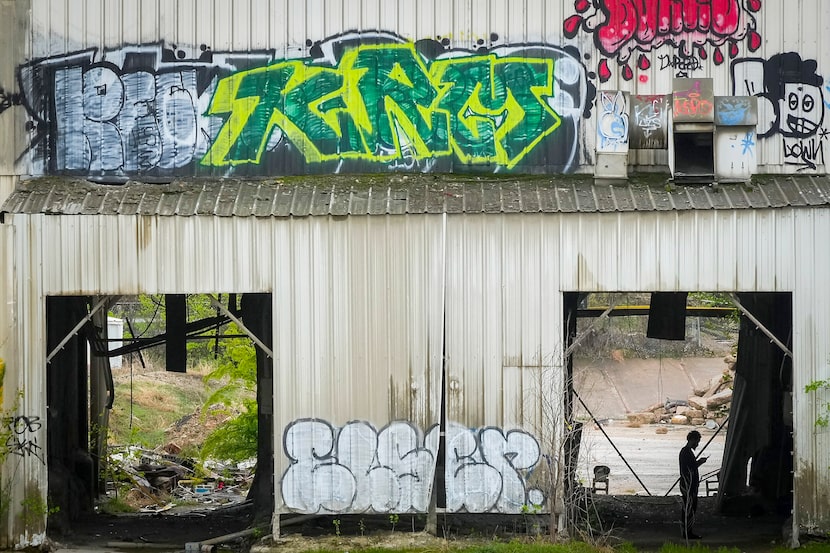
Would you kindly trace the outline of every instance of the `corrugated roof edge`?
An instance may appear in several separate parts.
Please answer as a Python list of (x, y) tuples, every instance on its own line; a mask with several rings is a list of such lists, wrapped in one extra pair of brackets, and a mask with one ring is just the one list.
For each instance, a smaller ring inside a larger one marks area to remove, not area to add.
[(167, 184), (150, 184), (133, 181), (118, 185), (96, 183), (73, 177), (38, 177), (23, 179), (0, 209), (2, 213), (62, 215), (122, 215), (272, 217), (338, 215), (381, 215), (421, 213), (577, 213), (727, 209), (760, 209), (830, 205), (830, 177), (823, 175), (756, 175), (749, 183), (717, 185), (674, 185), (666, 174), (633, 174), (625, 184), (596, 184), (591, 175), (510, 176), (439, 174), (397, 174), (317, 175), (260, 179), (224, 178), (201, 178), (179, 179)]

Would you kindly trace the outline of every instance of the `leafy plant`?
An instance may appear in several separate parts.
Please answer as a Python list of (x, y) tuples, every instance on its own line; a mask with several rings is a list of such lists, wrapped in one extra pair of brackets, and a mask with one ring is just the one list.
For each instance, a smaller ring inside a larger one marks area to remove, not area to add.
[(32, 495), (28, 496), (21, 501), (23, 524), (28, 527), (36, 525), (42, 521), (44, 516), (55, 514), (61, 510), (58, 506), (51, 507), (38, 495)]
[(395, 528), (399, 521), (399, 515), (395, 513), (389, 515), (389, 520), (392, 528), (392, 532), (394, 532)]
[[(204, 402), (207, 408), (218, 404), (224, 406), (228, 413), (233, 413), (234, 417), (210, 433), (205, 440), (201, 452), (202, 458), (211, 457), (234, 461), (240, 461), (257, 456), (257, 438), (258, 428), (256, 394), (256, 351), (249, 341), (242, 339), (234, 339), (235, 344), (229, 349), (229, 353), (215, 370), (206, 375), (205, 381), (216, 380), (225, 382)], [(231, 411), (238, 410), (238, 414)]]
[[(816, 427), (827, 428), (830, 424), (830, 402), (826, 401), (821, 401), (815, 423)], [(805, 386), (805, 393), (818, 393), (821, 391), (830, 391), (830, 379), (825, 380), (818, 380), (811, 382)]]
[(339, 519), (333, 519), (333, 521), (332, 522), (335, 528), (335, 535), (339, 537), (340, 535), (341, 537), (341, 520)]

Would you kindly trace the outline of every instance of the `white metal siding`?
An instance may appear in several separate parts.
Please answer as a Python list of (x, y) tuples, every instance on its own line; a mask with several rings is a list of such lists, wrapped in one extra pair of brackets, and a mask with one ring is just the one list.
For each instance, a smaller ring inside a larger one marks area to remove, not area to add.
[(550, 218), (520, 215), (491, 216), (451, 216), (448, 221), (446, 329), (447, 419), (446, 499), (448, 511), (520, 513), (529, 507), (547, 509), (547, 496), (553, 487), (543, 478), (531, 481), (532, 472), (545, 473), (548, 468), (545, 459), (561, 454), (558, 428), (563, 425), (562, 399), (562, 304), (557, 272), (559, 263), (558, 217)]
[[(42, 299), (44, 295), (240, 291), (273, 291), (275, 320), (275, 435), (278, 483), (288, 468), (283, 439), (286, 428), (300, 419), (313, 418), (330, 425), (332, 435), (352, 421), (351, 431), (374, 430), (376, 438), (388, 423), (408, 421), (389, 432), (420, 430), (417, 446), (429, 452), (432, 442), (422, 434), (438, 421), (442, 355), (446, 347), (448, 414), (451, 436), (467, 446), (486, 429), (490, 447), (525, 446), (556, 444), (552, 423), (546, 419), (545, 401), (556, 403), (561, 385), (562, 291), (792, 291), (794, 300), (795, 436), (797, 523), (826, 526), (829, 514), (822, 490), (827, 490), (828, 434), (812, 426), (822, 398), (803, 393), (805, 383), (828, 377), (830, 292), (822, 284), (830, 270), (830, 256), (823, 247), (830, 232), (830, 216), (825, 208), (609, 214), (580, 216), (547, 214), (448, 216), (445, 230), (442, 215), (285, 219), (182, 218), (92, 217), (14, 216), (16, 268), (44, 279), (16, 279), (24, 332), (20, 332), (20, 367), (43, 366)], [(24, 369), (29, 409), (38, 413), (43, 372)], [(473, 465), (483, 452), (473, 450), (455, 458), (459, 466)], [(189, 270), (171, 276), (174, 257)], [(39, 264), (65, 267), (64, 271), (41, 270)], [(517, 503), (501, 503), (493, 508), (515, 510)], [(490, 467), (493, 478), (511, 467)], [(211, 244), (183, 262), (180, 256)], [(462, 499), (463, 481), (454, 490)], [(446, 320), (446, 345), (443, 339), (443, 316)], [(389, 509), (382, 501), (373, 508)]]
[(443, 215), (416, 217), (391, 217), (311, 218), (296, 221), (276, 238), (274, 256), (275, 365), (274, 372), (277, 509), (301, 512), (426, 511), (437, 456), (443, 348)]

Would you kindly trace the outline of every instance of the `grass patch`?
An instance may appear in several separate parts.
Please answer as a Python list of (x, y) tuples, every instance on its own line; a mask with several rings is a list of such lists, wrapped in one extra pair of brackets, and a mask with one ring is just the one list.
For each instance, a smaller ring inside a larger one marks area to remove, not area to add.
[[(624, 543), (615, 547), (594, 545), (577, 541), (555, 544), (547, 543), (543, 541), (512, 540), (508, 542), (493, 542), (468, 545), (457, 544), (448, 541), (438, 548), (434, 546), (416, 547), (397, 546), (391, 547), (353, 547), (348, 547), (349, 553), (388, 553), (395, 552), (402, 553), (477, 553), (640, 553), (640, 550), (630, 543)], [(736, 547), (711, 547), (701, 544), (686, 545), (666, 543), (659, 549), (657, 553), (741, 553), (741, 549)], [(801, 547), (796, 551), (810, 553), (830, 553), (830, 543), (824, 542), (817, 543), (813, 542)], [(304, 553), (341, 553), (345, 549), (333, 547), (308, 548)], [(786, 547), (780, 546), (771, 551), (775, 553), (785, 553), (794, 551)]]
[(199, 412), (204, 402), (213, 390), (206, 384), (197, 370), (186, 374), (168, 373), (162, 370), (131, 375), (125, 371), (115, 377), (115, 398), (109, 419), (109, 430), (108, 443), (112, 445), (137, 445), (142, 447), (153, 448), (163, 444), (168, 439), (167, 430), (184, 417)]

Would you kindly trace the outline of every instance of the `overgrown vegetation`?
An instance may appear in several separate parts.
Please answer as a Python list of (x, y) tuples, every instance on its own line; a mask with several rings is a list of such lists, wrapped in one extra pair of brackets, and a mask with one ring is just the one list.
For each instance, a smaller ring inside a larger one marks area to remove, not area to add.
[(232, 461), (241, 461), (257, 456), (257, 426), (256, 381), (257, 368), (255, 348), (246, 340), (234, 339), (234, 343), (228, 350), (219, 366), (205, 377), (206, 382), (214, 382), (218, 381), (224, 383), (205, 401), (206, 406), (222, 405), (225, 413), (236, 413), (226, 423), (218, 427), (207, 436), (201, 450), (202, 458), (212, 457)]
[[(128, 358), (131, 369), (128, 375), (123, 372), (115, 377), (118, 389), (110, 418), (110, 443), (136, 445), (153, 448), (181, 434), (181, 427), (196, 414), (196, 420), (204, 425), (205, 431), (199, 433), (196, 444), (185, 440), (182, 455), (238, 461), (255, 456), (257, 440), (256, 413), (256, 366), (255, 349), (249, 339), (236, 337), (242, 334), (233, 322), (213, 326), (187, 342), (187, 374), (165, 373), (163, 369), (165, 358), (164, 345), (142, 349), (141, 356), (144, 365), (137, 376), (133, 371), (139, 360), (137, 353)], [(163, 295), (140, 295), (120, 304), (112, 313), (130, 322), (125, 327), (125, 338), (149, 338), (166, 332), (167, 318)], [(188, 322), (216, 317), (221, 314), (206, 295), (194, 294), (186, 297)], [(222, 422), (211, 426), (208, 418)], [(228, 306), (235, 311), (239, 304)]]

